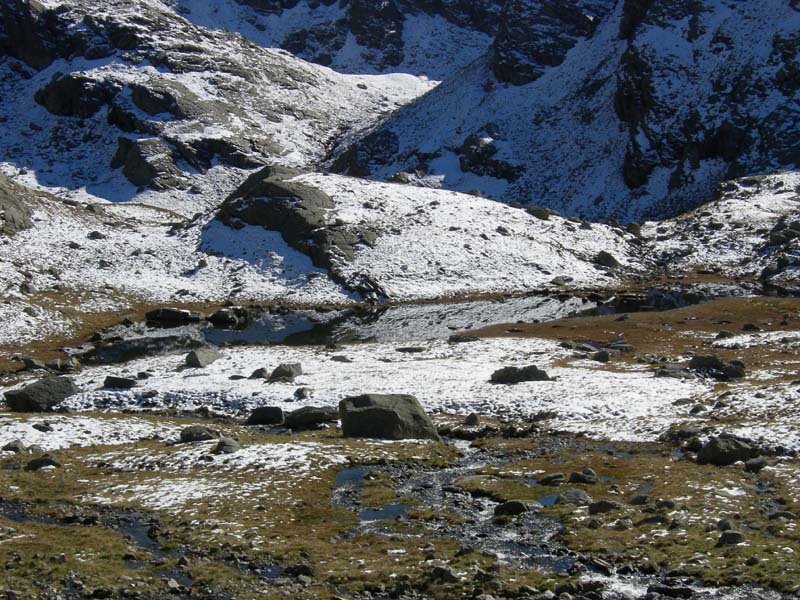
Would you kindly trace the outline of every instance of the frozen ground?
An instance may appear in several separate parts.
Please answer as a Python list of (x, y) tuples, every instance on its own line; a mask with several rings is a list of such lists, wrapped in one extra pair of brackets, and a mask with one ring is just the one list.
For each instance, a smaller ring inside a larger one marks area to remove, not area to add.
[[(796, 417), (790, 409), (797, 401), (798, 387), (786, 384), (764, 386), (762, 372), (751, 373), (745, 382), (733, 385), (730, 406), (699, 415), (689, 413), (696, 404), (715, 404), (714, 381), (655, 378), (650, 367), (615, 364), (605, 365), (590, 360), (570, 359), (572, 353), (553, 342), (534, 339), (486, 339), (472, 343), (452, 344), (437, 339), (412, 345), (416, 352), (399, 351), (396, 343), (369, 343), (349, 345), (335, 352), (319, 347), (233, 347), (224, 349), (222, 358), (204, 369), (183, 368), (183, 355), (144, 359), (118, 366), (86, 369), (76, 379), (83, 392), (65, 401), (64, 406), (72, 410), (176, 409), (190, 411), (205, 407), (219, 413), (243, 417), (256, 406), (279, 406), (287, 412), (306, 404), (336, 406), (343, 397), (365, 393), (407, 393), (417, 396), (427, 411), (504, 417), (523, 422), (552, 412), (548, 427), (615, 441), (651, 441), (676, 423), (698, 423), (722, 430), (749, 432), (751, 437), (800, 449)], [(490, 384), (491, 373), (502, 367), (535, 364), (546, 370), (555, 380), (508, 385)], [(246, 378), (258, 368), (272, 369), (282, 363), (301, 362), (304, 373), (293, 383), (274, 383)], [(101, 389), (101, 383), (107, 375), (133, 375), (147, 370), (152, 376), (131, 391)], [(300, 404), (292, 397), (297, 387), (310, 387), (314, 395)], [(158, 392), (153, 398), (142, 398), (144, 392)], [(724, 426), (715, 425), (723, 415), (726, 421)]]
[[(554, 366), (554, 362), (568, 356), (568, 352), (550, 341), (519, 339), (495, 339), (452, 345), (442, 341), (424, 342), (420, 353), (399, 352), (395, 344), (361, 344), (349, 346), (336, 353), (317, 347), (226, 348), (223, 358), (204, 369), (182, 369), (183, 355), (131, 362), (122, 367), (87, 369), (77, 379), (79, 387), (87, 391), (64, 402), (72, 410), (156, 408), (197, 409), (204, 406), (221, 413), (243, 416), (255, 406), (279, 406), (288, 411), (302, 406), (293, 400), (293, 393), (300, 385), (312, 388), (314, 396), (303, 404), (336, 406), (343, 397), (367, 392), (384, 393), (409, 393), (418, 397), (427, 411), (507, 417), (522, 421), (552, 410), (558, 415), (548, 422), (554, 428), (615, 440), (653, 440), (673, 423), (689, 417), (683, 401), (710, 391), (710, 384), (653, 377), (647, 368), (607, 368), (591, 361), (577, 361), (568, 366)], [(505, 366), (535, 364), (546, 369), (555, 381), (522, 383), (513, 386), (489, 384), (491, 372)], [(305, 372), (294, 384), (268, 383), (263, 380), (230, 380), (231, 375), (249, 376), (255, 369), (300, 361)], [(133, 374), (149, 370), (153, 375), (132, 392), (97, 389), (107, 374)], [(159, 394), (144, 401), (140, 394), (149, 389)]]
[[(148, 439), (168, 439), (176, 436), (180, 429), (178, 425), (127, 415), (110, 415), (101, 417), (55, 414), (44, 417), (23, 418), (9, 413), (0, 413), (0, 448), (15, 440), (20, 440), (27, 446), (37, 445), (49, 451), (73, 447), (116, 445), (122, 445)], [(51, 431), (43, 431), (34, 426), (48, 425)]]

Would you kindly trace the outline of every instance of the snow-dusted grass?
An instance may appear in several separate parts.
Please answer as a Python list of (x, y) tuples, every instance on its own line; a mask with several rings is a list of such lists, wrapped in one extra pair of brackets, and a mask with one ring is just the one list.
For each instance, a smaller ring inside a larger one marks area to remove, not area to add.
[[(122, 445), (131, 444), (141, 440), (172, 438), (178, 433), (181, 427), (172, 423), (154, 421), (134, 416), (111, 416), (95, 417), (83, 415), (65, 415), (57, 414), (38, 417), (23, 418), (9, 413), (0, 413), (0, 447), (18, 439), (28, 446), (37, 445), (49, 451), (75, 447), (82, 447), (100, 445)], [(48, 424), (53, 431), (41, 431), (33, 426)]]
[[(275, 405), (290, 411), (304, 404), (336, 406), (343, 397), (363, 393), (409, 393), (417, 396), (427, 411), (463, 414), (475, 413), (521, 420), (535, 417), (543, 411), (554, 411), (557, 416), (549, 422), (554, 428), (577, 432), (584, 431), (596, 437), (620, 440), (652, 440), (686, 411), (672, 403), (696, 396), (709, 389), (705, 383), (654, 378), (647, 368), (610, 369), (586, 361), (566, 367), (551, 366), (568, 354), (554, 343), (540, 340), (500, 339), (453, 345), (440, 341), (424, 343), (425, 352), (412, 354), (398, 352), (395, 344), (359, 344), (335, 353), (312, 347), (226, 348), (223, 358), (202, 370), (180, 370), (182, 356), (142, 360), (126, 365), (126, 371), (150, 370), (153, 374), (137, 391), (87, 391), (64, 402), (73, 410), (140, 408), (140, 391), (155, 390), (159, 396), (147, 400), (146, 406), (192, 410), (205, 406), (220, 412), (243, 416), (255, 406)], [(504, 366), (536, 364), (546, 369), (555, 381), (500, 385), (488, 383), (492, 372)], [(231, 375), (249, 376), (256, 368), (271, 368), (285, 362), (301, 362), (304, 373), (294, 384), (268, 383), (263, 380), (229, 380)], [(108, 374), (121, 372), (120, 367), (89, 369), (77, 378), (81, 388), (90, 390)], [(300, 404), (293, 400), (293, 391), (300, 386), (312, 387), (314, 397)], [(333, 357), (347, 357), (351, 362), (333, 361)]]

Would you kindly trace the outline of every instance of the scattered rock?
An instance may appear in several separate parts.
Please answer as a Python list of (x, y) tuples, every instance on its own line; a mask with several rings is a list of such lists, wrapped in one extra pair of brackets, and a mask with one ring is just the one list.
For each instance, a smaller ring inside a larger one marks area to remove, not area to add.
[(655, 377), (665, 377), (679, 379), (696, 379), (696, 375), (688, 369), (679, 365), (673, 364), (669, 364), (658, 367), (655, 371)]
[(313, 394), (313, 390), (308, 387), (300, 387), (295, 390), (293, 397), (296, 400), (306, 400), (311, 398)]
[(191, 443), (216, 439), (220, 437), (219, 433), (204, 425), (191, 425), (181, 430), (179, 443)]
[(258, 379), (267, 379), (269, 376), (269, 372), (267, 368), (262, 367), (257, 369), (253, 371), (249, 377), (249, 379), (253, 380)]
[(301, 363), (284, 363), (275, 368), (269, 377), (269, 381), (274, 382), (283, 382), (288, 383), (293, 382), (296, 377), (303, 374)]
[(242, 307), (227, 307), (218, 310), (207, 318), (208, 320), (216, 326), (223, 327), (240, 327), (246, 324), (249, 320), (249, 314), (246, 308)]
[(597, 362), (606, 363), (610, 362), (611, 356), (610, 352), (607, 350), (601, 350), (591, 355), (592, 360)]
[(574, 488), (572, 489), (568, 489), (559, 494), (555, 502), (557, 504), (563, 504), (581, 506), (588, 506), (592, 504), (593, 500), (585, 490)]
[(542, 477), (538, 480), (538, 484), (546, 486), (558, 486), (566, 482), (566, 479), (563, 473), (553, 473)]
[(231, 454), (241, 450), (242, 446), (238, 441), (232, 438), (223, 436), (219, 440), (212, 452), (215, 454)]
[(200, 322), (204, 316), (200, 312), (173, 308), (161, 308), (148, 312), (145, 316), (146, 320), (150, 322), (170, 324), (179, 324)]
[(594, 257), (593, 261), (596, 265), (607, 268), (611, 269), (615, 269), (621, 266), (619, 262), (613, 255), (606, 251), (601, 251)]
[(768, 464), (766, 458), (761, 456), (754, 458), (750, 459), (745, 462), (745, 471), (753, 473), (758, 473), (765, 468)]
[(601, 500), (596, 502), (589, 504), (588, 509), (590, 515), (602, 514), (613, 511), (622, 509), (623, 505), (619, 503), (611, 501), (605, 500)]
[(338, 404), (344, 437), (362, 437), (382, 439), (428, 439), (441, 441), (434, 425), (414, 396), (404, 395), (365, 394), (344, 399)]
[(139, 382), (135, 379), (118, 376), (107, 376), (104, 381), (104, 388), (113, 389), (130, 389), (136, 386)]
[(718, 466), (725, 466), (730, 465), (738, 461), (746, 461), (752, 457), (754, 450), (750, 445), (743, 441), (730, 436), (721, 435), (716, 437), (712, 437), (699, 451), (697, 457), (698, 463), (703, 464), (712, 464)]
[(728, 530), (723, 532), (720, 536), (717, 542), (716, 546), (720, 547), (739, 544), (745, 542), (745, 536), (741, 533), (737, 531), (732, 530)]
[(515, 500), (511, 500), (497, 505), (494, 510), (494, 516), (515, 516), (531, 511), (529, 505), (521, 501)]
[(511, 366), (500, 369), (493, 372), (490, 379), (491, 383), (504, 384), (514, 384), (529, 381), (550, 381), (551, 379), (546, 372), (533, 365), (523, 367), (515, 367)]
[(745, 376), (745, 365), (740, 361), (736, 360), (729, 362), (724, 361), (716, 355), (700, 355), (692, 357), (687, 368), (703, 376), (712, 378), (721, 381), (728, 381), (734, 379), (739, 379)]
[(27, 446), (20, 440), (13, 440), (3, 446), (0, 450), (6, 452), (23, 453), (28, 451)]
[(448, 342), (452, 344), (465, 343), (470, 343), (480, 341), (480, 338), (476, 336), (465, 335), (461, 334), (454, 334), (448, 337)]
[(26, 464), (24, 468), (27, 471), (37, 471), (43, 468), (51, 467), (54, 468), (59, 468), (62, 466), (60, 462), (48, 455), (44, 455), (44, 456), (33, 459)]
[(185, 361), (186, 366), (193, 368), (203, 368), (210, 365), (221, 357), (220, 353), (216, 348), (210, 347), (202, 347), (187, 354)]
[(480, 423), (480, 416), (476, 413), (472, 413), (465, 418), (463, 425), (470, 427), (477, 427)]
[(280, 425), (284, 423), (284, 415), (283, 410), (279, 407), (258, 407), (252, 410), (246, 422), (249, 425)]
[(44, 412), (50, 410), (65, 399), (79, 392), (79, 390), (71, 378), (60, 376), (54, 376), (41, 379), (20, 389), (5, 392), (5, 400), (10, 410), (18, 412)]
[(598, 482), (598, 477), (596, 473), (593, 469), (589, 468), (585, 468), (580, 472), (572, 472), (569, 478), (569, 483), (590, 484), (594, 484)]
[(648, 586), (647, 591), (648, 595), (655, 594), (670, 598), (692, 598), (693, 594), (693, 590), (689, 587), (683, 586), (672, 586), (661, 584), (656, 584)]
[(307, 429), (314, 428), (322, 424), (335, 422), (339, 420), (339, 411), (333, 407), (322, 407), (306, 406), (291, 412), (285, 416), (284, 425), (291, 429)]

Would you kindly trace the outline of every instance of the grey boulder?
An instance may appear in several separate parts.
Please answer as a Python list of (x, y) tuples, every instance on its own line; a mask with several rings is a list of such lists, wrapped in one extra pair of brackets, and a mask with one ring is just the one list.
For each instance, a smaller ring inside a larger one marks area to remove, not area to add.
[(246, 422), (249, 425), (280, 425), (284, 423), (284, 415), (283, 410), (279, 407), (258, 407), (252, 410)]
[(306, 406), (291, 412), (285, 416), (284, 426), (293, 429), (310, 429), (326, 423), (335, 422), (339, 420), (339, 412), (333, 407), (322, 407)]
[(50, 410), (56, 405), (68, 397), (77, 394), (79, 390), (71, 378), (54, 376), (41, 379), (20, 389), (5, 392), (6, 403), (12, 411), (21, 412), (44, 412)]
[(415, 396), (401, 395), (365, 394), (343, 399), (339, 405), (339, 413), (341, 417), (343, 434), (346, 437), (359, 437), (383, 439), (427, 439), (442, 441), (432, 421), (422, 408)]
[(721, 436), (711, 438), (700, 450), (697, 455), (697, 461), (702, 464), (710, 464), (718, 466), (725, 466), (730, 465), (738, 461), (746, 461), (754, 456), (755, 452), (750, 445), (743, 441), (733, 437), (721, 435)]
[(189, 353), (186, 357), (185, 365), (194, 368), (203, 368), (210, 365), (221, 357), (220, 352), (214, 348), (208, 347), (200, 348)]
[(502, 368), (493, 372), (490, 379), (491, 383), (504, 384), (514, 384), (529, 381), (547, 381), (551, 380), (547, 373), (534, 365), (523, 367), (515, 367), (511, 366)]
[(189, 443), (212, 440), (220, 437), (218, 433), (207, 426), (199, 425), (193, 425), (184, 428), (180, 434), (180, 443)]
[(301, 363), (284, 363), (275, 368), (268, 379), (273, 382), (292, 382), (297, 377), (303, 374)]

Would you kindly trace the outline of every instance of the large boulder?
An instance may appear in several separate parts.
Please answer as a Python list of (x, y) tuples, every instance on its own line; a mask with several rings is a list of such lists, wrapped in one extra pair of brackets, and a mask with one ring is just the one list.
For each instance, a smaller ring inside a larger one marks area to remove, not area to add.
[(688, 367), (691, 371), (695, 372), (703, 376), (715, 379), (721, 381), (726, 381), (743, 378), (746, 373), (744, 364), (741, 361), (735, 360), (728, 362), (724, 361), (719, 357), (715, 355), (696, 355), (690, 361)]
[(284, 415), (283, 410), (279, 407), (272, 407), (266, 406), (264, 407), (258, 407), (252, 410), (246, 422), (249, 425), (280, 425), (284, 423)]
[(307, 406), (293, 411), (286, 415), (284, 422), (285, 426), (291, 429), (308, 429), (315, 428), (323, 424), (335, 422), (339, 420), (339, 412), (333, 407), (321, 407)]
[(490, 380), (492, 383), (503, 384), (514, 384), (529, 381), (547, 381), (551, 380), (547, 373), (534, 365), (523, 367), (515, 367), (511, 366), (502, 368), (493, 372)]
[(279, 232), (288, 245), (310, 257), (314, 265), (329, 270), (331, 276), (339, 283), (357, 291), (366, 291), (365, 286), (341, 274), (338, 267), (353, 261), (358, 245), (373, 246), (382, 232), (371, 225), (342, 223), (338, 221), (329, 222), (328, 215), (335, 206), (333, 199), (321, 190), (291, 179), (300, 173), (271, 165), (250, 176), (226, 201), (217, 213), (217, 220), (235, 229), (245, 225), (258, 226)]
[(0, 235), (12, 236), (22, 230), (30, 228), (32, 224), (31, 217), (31, 208), (25, 200), (32, 196), (34, 192), (16, 184), (8, 179), (5, 175), (0, 174)]
[(210, 365), (221, 357), (220, 353), (216, 348), (208, 347), (204, 347), (192, 351), (186, 356), (185, 363), (187, 367), (196, 368), (203, 368)]
[(339, 405), (339, 413), (341, 418), (344, 437), (360, 437), (384, 439), (422, 439), (441, 440), (429, 416), (425, 413), (417, 399), (410, 395), (366, 394), (343, 399)]
[(718, 466), (725, 466), (730, 465), (738, 461), (745, 461), (756, 456), (757, 452), (754, 448), (744, 441), (730, 436), (720, 435), (721, 436), (711, 438), (699, 451), (697, 457), (698, 462), (702, 464), (710, 464)]
[(269, 380), (272, 382), (293, 382), (295, 378), (303, 374), (301, 363), (284, 363), (276, 367), (269, 376)]
[(47, 377), (17, 390), (5, 391), (5, 402), (12, 411), (23, 412), (44, 412), (50, 410), (65, 399), (79, 392), (79, 390), (71, 378), (67, 377)]
[(181, 430), (180, 435), (180, 443), (191, 443), (216, 439), (221, 437), (218, 432), (204, 425), (190, 425)]

